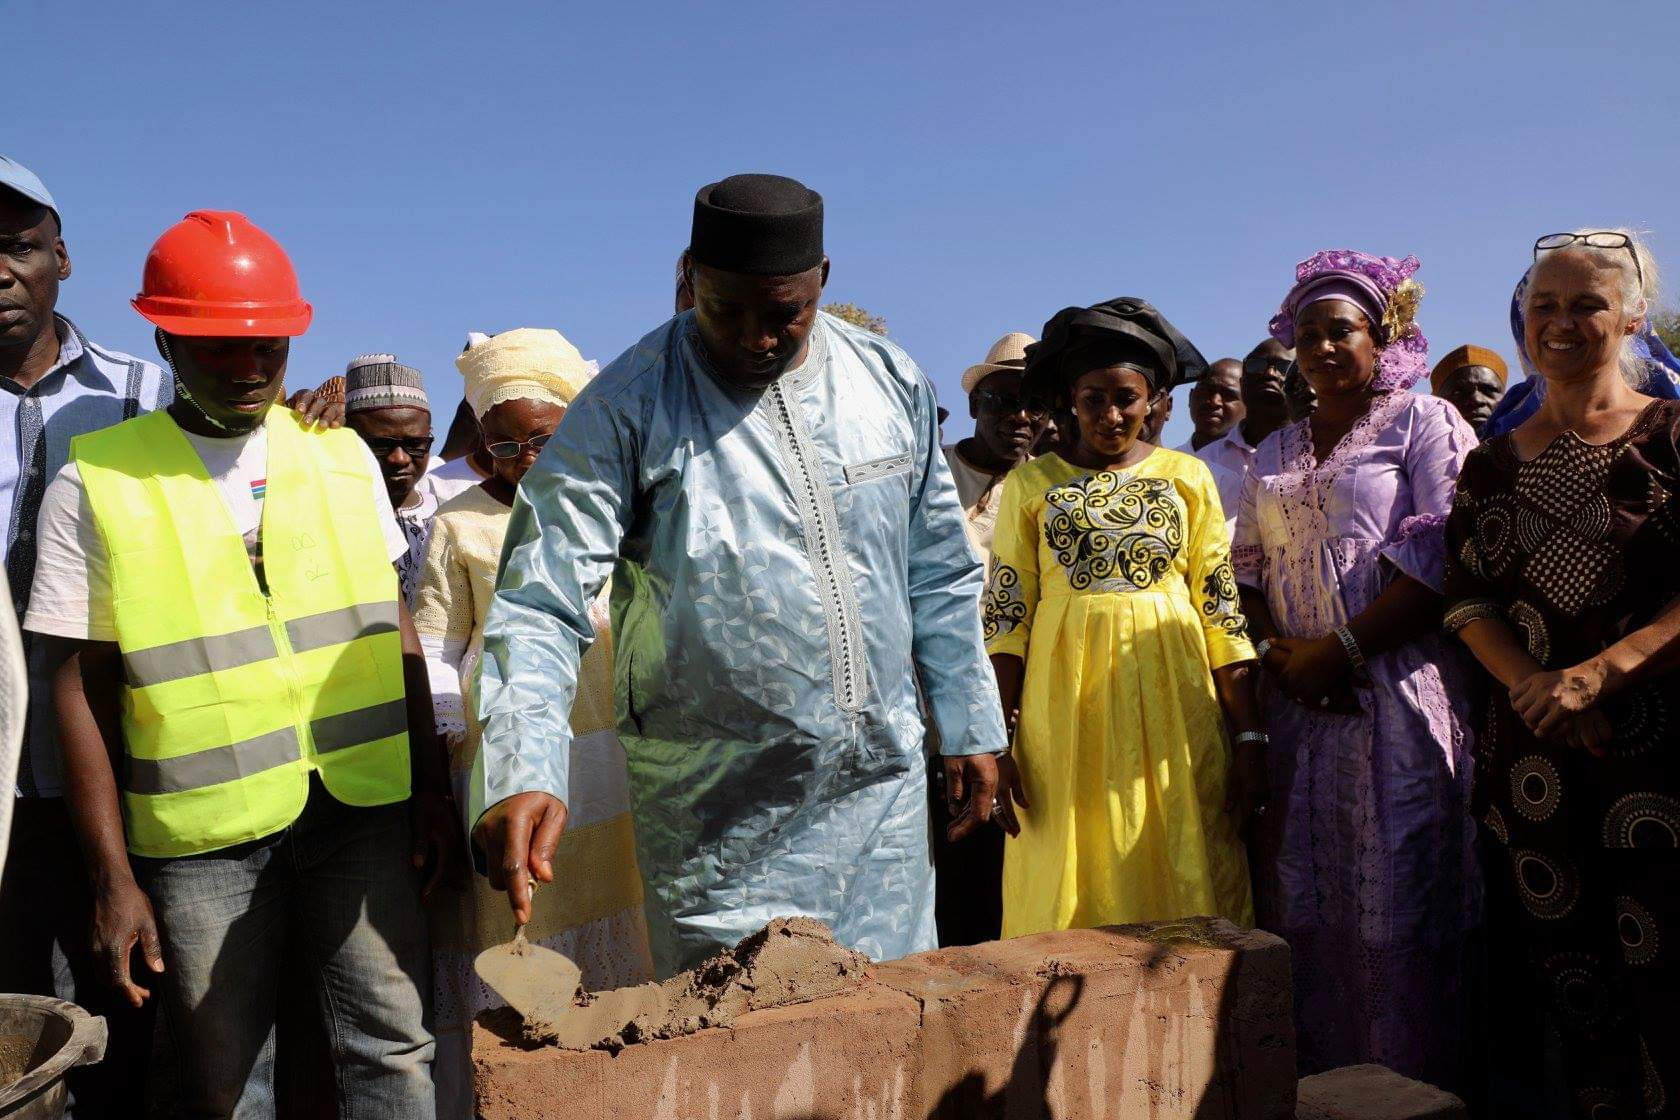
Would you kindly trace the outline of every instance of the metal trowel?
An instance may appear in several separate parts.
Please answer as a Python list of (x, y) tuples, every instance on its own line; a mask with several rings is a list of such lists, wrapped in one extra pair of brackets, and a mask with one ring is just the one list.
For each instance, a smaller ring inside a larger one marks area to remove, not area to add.
[(573, 961), (561, 954), (527, 941), (523, 923), (517, 927), (511, 942), (484, 950), (475, 958), (474, 967), (480, 978), (524, 1017), (528, 1024), (539, 1028), (556, 1026), (571, 1012), (581, 979), (581, 971)]

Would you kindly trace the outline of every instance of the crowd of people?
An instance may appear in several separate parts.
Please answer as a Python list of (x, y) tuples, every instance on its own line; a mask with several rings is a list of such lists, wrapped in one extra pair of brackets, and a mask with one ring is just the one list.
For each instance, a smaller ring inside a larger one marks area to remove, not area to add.
[[(471, 1116), (469, 1025), (497, 1000), (472, 970), (474, 955), (523, 931), (576, 961), (594, 990), (671, 975), (780, 916), (807, 913), (874, 958), (1052, 930), (1212, 915), (1279, 934), (1291, 946), (1301, 1072), (1370, 1061), (1463, 1093), (1489, 1115), (1671, 1116), (1674, 1083), (1680, 774), (1669, 752), (1680, 631), (1680, 366), (1652, 330), (1658, 267), (1638, 234), (1620, 228), (1545, 234), (1521, 260), (1511, 311), (1519, 384), (1492, 346), (1466, 343), (1430, 367), (1416, 260), (1326, 249), (1281, 274), (1279, 308), (1248, 355), (1210, 361), (1159, 308), (1135, 296), (1067, 308), (999, 339), (960, 378), (973, 431), (947, 443), (932, 385), (896, 343), (818, 310), (827, 273), (821, 196), (778, 175), (736, 175), (700, 189), (670, 317), (600, 371), (554, 328), (473, 333), (456, 359), (464, 399), (438, 452), (424, 376), (389, 352), (355, 357), (340, 376), (287, 393), (287, 353), (313, 315), (281, 243), (237, 212), (194, 210), (153, 245), (133, 307), (152, 327), (160, 364), (97, 345), (55, 308), (71, 267), (59, 208), (36, 174), (0, 156), (0, 474), (10, 586), (26, 637), (31, 693), (10, 860), (0, 883), (0, 989), (61, 995), (108, 1016), (108, 1057), (73, 1078), (74, 1116), (134, 1115), (154, 1059), (153, 1005), (166, 1017), (182, 1116)], [(1177, 449), (1159, 443), (1179, 387), (1195, 432)]]

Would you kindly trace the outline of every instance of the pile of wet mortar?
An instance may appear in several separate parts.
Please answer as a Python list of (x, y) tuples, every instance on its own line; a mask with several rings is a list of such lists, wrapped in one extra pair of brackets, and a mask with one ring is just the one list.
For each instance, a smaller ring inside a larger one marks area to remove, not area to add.
[(776, 919), (732, 948), (666, 981), (597, 992), (580, 992), (570, 1012), (559, 1022), (525, 1019), (520, 1033), (527, 1044), (548, 1045), (574, 1050), (616, 1050), (648, 1040), (668, 1039), (729, 1023), (749, 1012), (813, 1001), (858, 988), (866, 977), (870, 959), (836, 943), (830, 929), (812, 918)]

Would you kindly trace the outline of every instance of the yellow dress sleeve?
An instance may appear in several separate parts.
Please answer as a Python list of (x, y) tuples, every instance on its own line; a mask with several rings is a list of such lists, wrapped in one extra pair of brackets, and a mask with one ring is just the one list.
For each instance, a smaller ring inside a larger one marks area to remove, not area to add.
[(1211, 472), (1200, 460), (1191, 458), (1181, 477), (1190, 519), (1187, 577), (1192, 600), (1196, 603), (1207, 646), (1210, 670), (1254, 658), (1255, 654), (1247, 635), (1247, 622), (1242, 612), (1230, 556), (1230, 544), (1226, 519)]
[(984, 637), (988, 654), (1011, 654), (1025, 659), (1032, 621), (1039, 598), (1039, 582), (1036, 515), (1031, 508), (1030, 468), (1019, 468), (1006, 475), (999, 501), (988, 581), (982, 608)]

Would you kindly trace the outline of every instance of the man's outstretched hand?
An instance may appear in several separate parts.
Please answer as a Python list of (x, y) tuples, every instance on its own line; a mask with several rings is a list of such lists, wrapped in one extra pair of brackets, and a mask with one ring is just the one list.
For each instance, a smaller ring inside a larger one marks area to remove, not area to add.
[(488, 877), (494, 887), (507, 893), (511, 909), (519, 925), (528, 922), (531, 916), (531, 897), (535, 882), (549, 883), (553, 881), (552, 860), (569, 814), (564, 803), (547, 793), (532, 792), (513, 795), (496, 804), (483, 815), (473, 831), (473, 841), (486, 853)]

